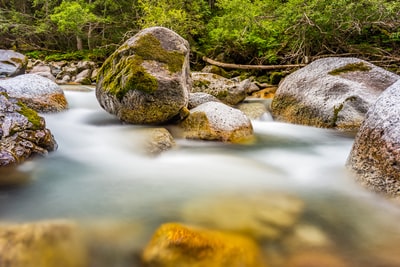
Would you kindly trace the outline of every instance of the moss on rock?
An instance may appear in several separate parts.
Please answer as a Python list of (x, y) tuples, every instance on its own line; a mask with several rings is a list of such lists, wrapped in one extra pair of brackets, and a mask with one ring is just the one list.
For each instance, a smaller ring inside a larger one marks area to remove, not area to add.
[[(104, 76), (103, 77), (103, 85), (105, 90), (114, 95), (121, 101), (125, 94), (131, 90), (137, 90), (142, 91), (148, 93), (152, 93), (158, 89), (158, 84), (157, 79), (148, 73), (145, 68), (141, 65), (143, 61), (140, 57), (134, 55), (120, 60), (115, 60), (118, 55), (112, 55), (106, 62), (103, 67), (101, 72)], [(108, 68), (115, 61), (119, 62), (113, 66), (112, 71)]]
[(156, 37), (151, 34), (147, 34), (140, 37), (133, 49), (136, 55), (140, 57), (144, 60), (152, 60), (164, 63), (167, 66), (168, 70), (174, 73), (182, 70), (183, 62), (184, 64), (185, 57), (182, 53), (175, 51), (169, 51), (163, 48), (160, 41)]
[(328, 74), (333, 75), (338, 75), (349, 72), (360, 71), (370, 71), (371, 69), (372, 68), (363, 62), (359, 62), (357, 63), (351, 63), (339, 68), (333, 70), (328, 73)]
[(20, 101), (19, 100), (17, 104), (20, 108), (21, 109), (17, 112), (19, 113), (28, 119), (28, 120), (32, 125), (32, 130), (38, 130), (43, 128), (43, 121), (42, 117), (40, 117), (36, 111), (28, 107), (23, 103)]

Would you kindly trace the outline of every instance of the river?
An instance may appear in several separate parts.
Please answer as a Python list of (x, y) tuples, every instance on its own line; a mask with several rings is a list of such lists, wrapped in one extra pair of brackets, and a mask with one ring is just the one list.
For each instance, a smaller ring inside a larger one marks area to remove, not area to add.
[[(53, 133), (59, 146), (57, 151), (50, 153), (45, 159), (36, 159), (20, 166), (20, 170), (31, 175), (31, 181), (23, 186), (0, 190), (0, 217), (1, 221), (24, 222), (60, 218), (73, 220), (89, 225), (95, 222), (131, 223), (143, 228), (134, 248), (143, 246), (153, 230), (164, 222), (181, 220), (182, 207), (188, 202), (234, 193), (243, 196), (267, 192), (290, 194), (305, 202), (305, 208), (301, 220), (315, 225), (333, 239), (336, 246), (355, 258), (355, 267), (375, 261), (379, 264), (369, 266), (398, 266), (400, 259), (400, 228), (398, 222), (400, 218), (400, 209), (388, 201), (365, 190), (355, 183), (344, 167), (353, 142), (353, 137), (330, 130), (288, 124), (269, 120), (252, 122), (256, 137), (256, 143), (239, 145), (177, 139), (176, 147), (155, 157), (146, 155), (139, 149), (141, 137), (137, 130), (143, 127), (123, 124), (100, 108), (92, 90), (84, 91), (65, 90), (70, 107), (69, 111), (45, 115), (47, 126)], [(386, 248), (394, 248), (397, 244), (398, 248), (388, 252)], [(114, 266), (126, 266), (114, 262)]]

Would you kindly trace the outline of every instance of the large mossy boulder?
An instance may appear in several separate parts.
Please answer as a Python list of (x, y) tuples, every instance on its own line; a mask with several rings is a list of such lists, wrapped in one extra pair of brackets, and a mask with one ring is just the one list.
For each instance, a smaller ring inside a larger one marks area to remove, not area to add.
[(18, 76), (16, 75), (24, 74), (28, 63), (28, 58), (24, 55), (20, 53), (16, 52), (12, 50), (4, 50), (0, 49), (0, 78), (3, 77), (9, 77)]
[(46, 155), (48, 152), (56, 149), (57, 145), (51, 133), (45, 126), (45, 120), (37, 114), (37, 112), (29, 108), (22, 102), (8, 96), (6, 91), (0, 87), (0, 166), (8, 166), (24, 162), (28, 158), (35, 154)]
[(192, 75), (193, 82), (193, 86), (191, 90), (192, 93), (198, 93), (198, 92), (210, 94), (218, 99), (222, 102), (228, 105), (235, 105), (241, 102), (246, 98), (247, 94), (246, 88), (251, 84), (246, 81), (240, 82), (225, 78), (216, 74), (211, 73), (193, 72)]
[(400, 76), (389, 72), (368, 62), (355, 58), (324, 58), (313, 62), (305, 67), (287, 76), (279, 86), (271, 105), (273, 116), (278, 120), (284, 121), (297, 124), (307, 125), (325, 128), (333, 128), (352, 131), (357, 130), (361, 124), (369, 107), (374, 103), (379, 95), (387, 88), (398, 80)]
[(142, 257), (146, 267), (176, 267), (180, 266), (201, 267), (259, 267), (264, 266), (261, 257), (260, 250), (256, 243), (247, 237), (235, 234), (209, 230), (175, 223), (169, 223), (163, 225), (156, 231), (151, 240), (145, 249)]
[(110, 113), (115, 115), (122, 121), (135, 124), (161, 124), (169, 121), (187, 109), (191, 79), (189, 64), (189, 45), (187, 41), (173, 31), (163, 27), (151, 27), (143, 30), (128, 40), (107, 59), (99, 71), (96, 89), (96, 96), (101, 106)]
[(250, 120), (244, 113), (237, 109), (231, 107), (219, 102), (207, 102), (190, 110), (190, 115), (182, 121), (179, 125), (182, 129), (184, 138), (193, 139), (230, 142), (236, 143), (250, 140), (253, 136), (253, 128)]
[(63, 91), (56, 83), (51, 80), (36, 74), (26, 74), (4, 80), (0, 80), (0, 87), (5, 89), (10, 97), (16, 98), (29, 107), (39, 112), (58, 112), (68, 108), (68, 103)]
[(375, 104), (370, 108), (362, 125), (357, 135), (347, 162), (348, 168), (354, 172), (356, 178), (361, 184), (374, 191), (382, 193), (392, 197), (400, 198), (400, 81), (398, 81), (381, 94)]
[(45, 222), (40, 222), (21, 224), (4, 224), (0, 225), (0, 265), (10, 267), (28, 267), (32, 266), (43, 267), (53, 267), (57, 266), (64, 267), (88, 267), (88, 256), (82, 236), (79, 229), (73, 222), (65, 221), (47, 221)]

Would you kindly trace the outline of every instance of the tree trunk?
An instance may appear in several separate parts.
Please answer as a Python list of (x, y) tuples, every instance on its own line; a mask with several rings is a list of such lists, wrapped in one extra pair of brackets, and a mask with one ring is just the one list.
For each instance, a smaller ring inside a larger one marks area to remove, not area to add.
[(212, 65), (218, 66), (224, 68), (236, 69), (255, 70), (273, 70), (278, 69), (293, 68), (302, 67), (306, 65), (307, 64), (300, 64), (280, 65), (247, 65), (235, 64), (219, 62), (211, 59), (204, 56), (203, 59), (206, 62)]
[(82, 38), (80, 36), (76, 35), (77, 46), (77, 50), (83, 50), (83, 45)]

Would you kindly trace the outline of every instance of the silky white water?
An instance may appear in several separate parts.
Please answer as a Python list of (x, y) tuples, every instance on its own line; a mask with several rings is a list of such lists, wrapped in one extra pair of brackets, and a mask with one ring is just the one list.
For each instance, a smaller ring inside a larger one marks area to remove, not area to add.
[(41, 159), (36, 159), (20, 166), (20, 170), (31, 174), (31, 181), (23, 186), (1, 189), (0, 194), (0, 220), (22, 222), (60, 218), (72, 219), (77, 221), (104, 220), (136, 221), (156, 226), (164, 222), (178, 220), (182, 205), (192, 199), (233, 192), (245, 194), (256, 192), (280, 192), (294, 194), (305, 202), (307, 219), (321, 222), (321, 227), (340, 236), (337, 242), (372, 244), (383, 236), (395, 244), (400, 238), (400, 230), (396, 223), (400, 217), (397, 206), (362, 188), (348, 175), (344, 166), (353, 142), (353, 138), (334, 131), (270, 121), (252, 121), (257, 141), (253, 144), (238, 145), (176, 139), (177, 147), (155, 157), (145, 154), (141, 148), (142, 136), (137, 130), (144, 127), (123, 124), (114, 117), (101, 109), (97, 102), (93, 91), (85, 92), (65, 91), (70, 106), (69, 110), (57, 114), (45, 115), (47, 126), (52, 132), (58, 144), (58, 150)]

